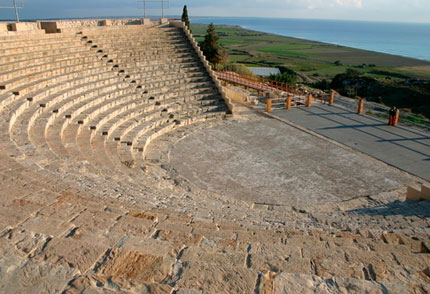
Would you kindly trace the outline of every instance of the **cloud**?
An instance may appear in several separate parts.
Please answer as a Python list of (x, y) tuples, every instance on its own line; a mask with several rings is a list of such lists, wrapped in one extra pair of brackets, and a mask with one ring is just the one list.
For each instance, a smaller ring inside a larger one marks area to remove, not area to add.
[(362, 8), (363, 6), (362, 0), (336, 0), (336, 4), (337, 4), (341, 6), (347, 6), (351, 7)]

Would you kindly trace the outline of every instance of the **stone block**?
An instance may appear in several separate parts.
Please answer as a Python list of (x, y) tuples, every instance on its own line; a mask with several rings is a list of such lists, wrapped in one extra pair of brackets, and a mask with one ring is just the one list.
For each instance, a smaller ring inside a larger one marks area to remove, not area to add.
[(0, 23), (0, 32), (7, 32), (8, 30), (8, 24), (6, 23), (2, 23), (4, 22)]
[(87, 230), (95, 233), (100, 232), (105, 232), (111, 227), (112, 227), (119, 215), (115, 213), (111, 213), (106, 211), (101, 212), (97, 211), (92, 211), (88, 210), (83, 212), (71, 222), (75, 225), (84, 228)]
[(199, 246), (200, 243), (203, 237), (201, 234), (192, 234), (184, 232), (178, 231), (163, 230), (158, 233), (158, 239), (174, 244), (178, 246)]
[(160, 18), (160, 24), (165, 24), (169, 23), (168, 19), (166, 18)]
[[(22, 258), (31, 257), (39, 253), (50, 239), (50, 236), (45, 234), (41, 234), (33, 232), (23, 229), (14, 229), (6, 233), (4, 237), (7, 240), (3, 240), (11, 244), (8, 244), (14, 246), (16, 250), (14, 255), (18, 256)], [(0, 244), (4, 247), (4, 242)]]
[(11, 23), (9, 26), (11, 31), (34, 31), (39, 30), (38, 23), (34, 22), (21, 22), (17, 23)]
[(365, 293), (380, 294), (387, 293), (385, 286), (379, 283), (357, 279), (347, 278), (326, 279), (313, 275), (292, 274), (282, 273), (274, 277), (274, 288), (272, 293), (276, 294), (285, 293), (296, 293), (309, 294), (313, 293), (326, 294), (336, 294), (347, 293), (354, 294)]
[(138, 251), (144, 254), (164, 256), (176, 256), (179, 250), (181, 250), (182, 246), (175, 248), (174, 245), (168, 242), (157, 239), (149, 238), (144, 238), (132, 236), (126, 238), (124, 244), (122, 244), (121, 249), (132, 251)]
[(408, 186), (407, 189), (406, 201), (419, 201), (421, 198), (421, 192), (418, 188), (410, 186)]
[(203, 250), (197, 249), (192, 250), (186, 250), (181, 260), (186, 261), (187, 266), (183, 269), (184, 273), (177, 286), (181, 288), (200, 290), (204, 289), (205, 293), (252, 293), (257, 279), (257, 274), (250, 269), (244, 267), (245, 259), (245, 254), (235, 254), (208, 253)]
[(430, 200), (430, 184), (425, 184), (424, 185), (423, 184), (421, 188), (422, 198), (425, 200)]
[(51, 240), (42, 252), (33, 259), (46, 261), (48, 263), (76, 269), (82, 274), (93, 268), (98, 260), (103, 256), (108, 248), (105, 244), (96, 243), (94, 242), (90, 244), (69, 238), (63, 239), (55, 239)]
[(41, 29), (46, 30), (44, 31), (48, 34), (53, 33), (58, 33), (59, 31), (58, 32), (57, 22), (40, 22)]
[(60, 265), (55, 265), (31, 261), (27, 261), (21, 265), (17, 264), (8, 268), (6, 273), (6, 277), (1, 278), (0, 292), (3, 293), (15, 294), (28, 293), (48, 293), (46, 294), (62, 293), (62, 291), (67, 285), (69, 281), (73, 278), (76, 273), (74, 269), (67, 268)]
[(113, 249), (110, 253), (106, 260), (102, 265), (97, 272), (97, 275), (109, 277), (113, 281), (118, 284), (127, 287), (127, 284), (133, 285), (146, 284), (161, 282), (166, 279), (170, 272), (174, 262), (174, 258), (167, 258), (162, 256), (146, 254), (136, 251), (131, 251), (120, 249)]
[(104, 20), (101, 20), (99, 24), (101, 26), (112, 26), (112, 20), (108, 19)]
[(68, 231), (72, 229), (72, 224), (53, 218), (49, 218), (40, 216), (30, 218), (20, 225), (20, 227), (40, 234), (46, 234), (52, 236), (62, 236)]
[(122, 216), (113, 226), (110, 231), (118, 233), (125, 235), (133, 235), (143, 237), (148, 235), (151, 231), (153, 223), (151, 220), (139, 218), (131, 216)]
[(143, 18), (141, 21), (142, 25), (151, 25), (152, 23), (150, 19), (151, 18)]

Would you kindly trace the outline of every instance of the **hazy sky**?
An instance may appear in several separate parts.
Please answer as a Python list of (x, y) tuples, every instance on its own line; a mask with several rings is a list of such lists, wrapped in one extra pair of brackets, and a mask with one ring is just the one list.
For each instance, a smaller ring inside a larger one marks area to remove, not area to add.
[[(247, 16), (270, 17), (303, 18), (336, 19), (371, 20), (375, 21), (430, 22), (430, 0), (232, 0), (172, 0), (165, 14), (170, 15), (180, 15), (183, 5), (188, 5), (190, 16)], [(143, 10), (138, 8), (138, 0), (25, 0), (25, 7), (19, 11), (22, 18), (42, 19), (47, 18), (82, 17), (123, 16), (143, 16)], [(0, 19), (14, 19), (14, 12), (10, 9), (0, 9)], [(161, 16), (160, 9), (147, 11), (152, 15)], [(0, 6), (12, 3), (12, 0), (0, 0)], [(157, 5), (161, 7), (159, 3), (151, 3), (152, 6)]]

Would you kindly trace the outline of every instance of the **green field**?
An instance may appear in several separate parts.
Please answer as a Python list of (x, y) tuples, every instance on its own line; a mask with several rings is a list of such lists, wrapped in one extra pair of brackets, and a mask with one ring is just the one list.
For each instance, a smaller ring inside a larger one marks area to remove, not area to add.
[[(299, 73), (302, 81), (307, 82), (333, 78), (336, 74), (343, 73), (348, 68), (353, 68), (370, 77), (395, 79), (399, 77), (405, 78), (430, 79), (430, 62), (409, 58), (380, 53), (311, 41), (268, 34), (244, 29), (237, 26), (216, 26), (221, 45), (229, 52), (229, 61), (243, 63), (249, 66), (276, 66), (281, 65), (289, 67)], [(192, 24), (192, 31), (198, 42), (202, 41), (208, 25), (198, 24)], [(340, 65), (334, 65), (336, 61), (340, 61)]]

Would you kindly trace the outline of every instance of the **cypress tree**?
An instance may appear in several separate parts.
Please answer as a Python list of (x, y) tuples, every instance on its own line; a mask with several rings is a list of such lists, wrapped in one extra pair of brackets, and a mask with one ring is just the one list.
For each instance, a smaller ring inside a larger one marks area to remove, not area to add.
[(188, 14), (187, 7), (188, 6), (184, 5), (182, 17), (182, 22), (184, 22), (186, 26), (190, 31), (191, 32), (190, 24)]
[(225, 54), (224, 53), (218, 42), (219, 38), (215, 30), (215, 27), (212, 22), (208, 27), (207, 32), (207, 33), (204, 40), (201, 44), (201, 49), (203, 53), (209, 62), (215, 65), (221, 63), (223, 60)]

